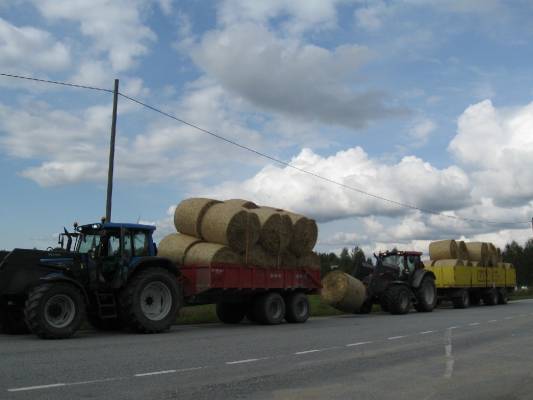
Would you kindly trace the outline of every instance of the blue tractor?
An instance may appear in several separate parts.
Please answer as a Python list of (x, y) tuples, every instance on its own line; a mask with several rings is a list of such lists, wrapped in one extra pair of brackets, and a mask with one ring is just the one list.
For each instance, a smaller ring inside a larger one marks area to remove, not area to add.
[(178, 267), (166, 258), (157, 257), (157, 249), (152, 237), (155, 227), (147, 225), (103, 222), (75, 227), (73, 234), (65, 231), (59, 238), (60, 247), (43, 250), (14, 249), (10, 252), (0, 252), (0, 325), (6, 333), (20, 333), (28, 330), (42, 338), (54, 339), (71, 337), (86, 318), (98, 329), (115, 329), (124, 327), (137, 332), (154, 333), (167, 330), (174, 321), (183, 302)]

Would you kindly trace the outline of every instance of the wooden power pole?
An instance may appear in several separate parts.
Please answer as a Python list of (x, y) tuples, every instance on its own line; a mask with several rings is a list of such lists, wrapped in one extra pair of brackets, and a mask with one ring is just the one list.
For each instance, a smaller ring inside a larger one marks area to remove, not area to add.
[(117, 115), (118, 94), (119, 84), (119, 80), (115, 78), (114, 85), (113, 107), (112, 116), (111, 134), (110, 143), (109, 160), (108, 173), (107, 192), (106, 211), (105, 222), (111, 222), (112, 197), (113, 185), (114, 156), (115, 150), (116, 125)]

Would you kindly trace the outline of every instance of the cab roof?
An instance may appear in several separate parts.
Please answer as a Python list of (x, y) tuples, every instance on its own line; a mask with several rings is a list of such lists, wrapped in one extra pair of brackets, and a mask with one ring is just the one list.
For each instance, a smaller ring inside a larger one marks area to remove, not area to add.
[(137, 224), (131, 223), (123, 223), (107, 222), (105, 223), (98, 223), (82, 225), (77, 228), (77, 230), (81, 231), (85, 229), (122, 229), (120, 228), (135, 230), (142, 230), (155, 231), (156, 227), (152, 225)]

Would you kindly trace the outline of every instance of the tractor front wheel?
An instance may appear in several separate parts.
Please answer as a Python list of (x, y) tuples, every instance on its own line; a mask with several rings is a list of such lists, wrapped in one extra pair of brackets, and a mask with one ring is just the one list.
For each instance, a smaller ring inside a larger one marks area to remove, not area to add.
[(385, 295), (385, 300), (390, 313), (393, 314), (406, 314), (409, 312), (411, 305), (411, 293), (409, 289), (405, 286), (401, 285), (394, 285), (386, 290)]
[(435, 281), (431, 276), (425, 276), (419, 286), (415, 292), (416, 300), (415, 309), (419, 312), (431, 312), (435, 308), (437, 299), (437, 294), (436, 290)]
[(38, 286), (30, 291), (24, 310), (26, 322), (31, 332), (44, 339), (59, 339), (71, 337), (79, 328), (85, 316), (85, 303), (83, 295), (79, 289), (70, 283), (60, 282), (56, 283), (49, 283)]

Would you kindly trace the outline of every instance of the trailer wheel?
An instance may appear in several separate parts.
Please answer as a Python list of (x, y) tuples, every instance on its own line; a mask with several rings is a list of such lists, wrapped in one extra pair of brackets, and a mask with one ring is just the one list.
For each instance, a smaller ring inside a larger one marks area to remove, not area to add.
[(44, 339), (59, 339), (71, 337), (79, 328), (85, 316), (85, 303), (83, 295), (79, 289), (70, 283), (59, 282), (40, 285), (31, 290), (28, 296), (24, 310), (26, 322), (31, 332)]
[(498, 291), (495, 289), (488, 289), (483, 295), (483, 301), (485, 305), (490, 305), (490, 306), (498, 304)]
[(8, 334), (25, 334), (30, 332), (25, 321), (24, 312), (24, 308), (19, 306), (13, 305), (6, 305), (0, 307), (0, 332)]
[(453, 307), (457, 309), (464, 309), (469, 307), (470, 303), (470, 297), (468, 291), (463, 289), (458, 292), (457, 295), (452, 298)]
[(97, 315), (93, 313), (89, 313), (87, 316), (88, 321), (95, 329), (105, 331), (117, 331), (123, 329), (124, 323), (118, 318), (102, 318)]
[(411, 294), (410, 290), (406, 287), (402, 285), (393, 285), (387, 289), (384, 295), (388, 309), (391, 314), (404, 314), (408, 313), (411, 306)]
[(475, 290), (470, 290), (469, 296), (470, 298), (470, 305), (473, 306), (479, 306), (481, 301), (481, 297), (479, 291)]
[(253, 313), (260, 323), (265, 324), (272, 325), (281, 323), (285, 316), (285, 303), (281, 295), (275, 292), (270, 292), (257, 297), (254, 306)]
[(230, 303), (220, 302), (216, 304), (216, 313), (219, 320), (224, 323), (229, 324), (236, 324), (242, 321), (246, 314), (246, 308), (244, 304), (240, 303)]
[(415, 292), (416, 300), (415, 309), (419, 312), (432, 312), (436, 305), (437, 297), (437, 293), (435, 284), (435, 280), (430, 276), (425, 276), (419, 286)]
[(288, 295), (285, 299), (286, 310), (285, 315), (285, 320), (290, 323), (301, 323), (306, 322), (309, 317), (310, 312), (310, 308), (308, 299), (305, 294), (300, 292), (296, 292)]
[(162, 268), (153, 267), (142, 271), (132, 277), (130, 281), (122, 291), (119, 296), (119, 304), (123, 323), (129, 328), (134, 331), (144, 333), (157, 333), (167, 330), (175, 321), (180, 307), (182, 303), (181, 294), (177, 282), (176, 277), (166, 270)]
[(508, 302), (508, 297), (507, 290), (504, 288), (500, 288), (498, 291), (498, 304), (507, 304)]

